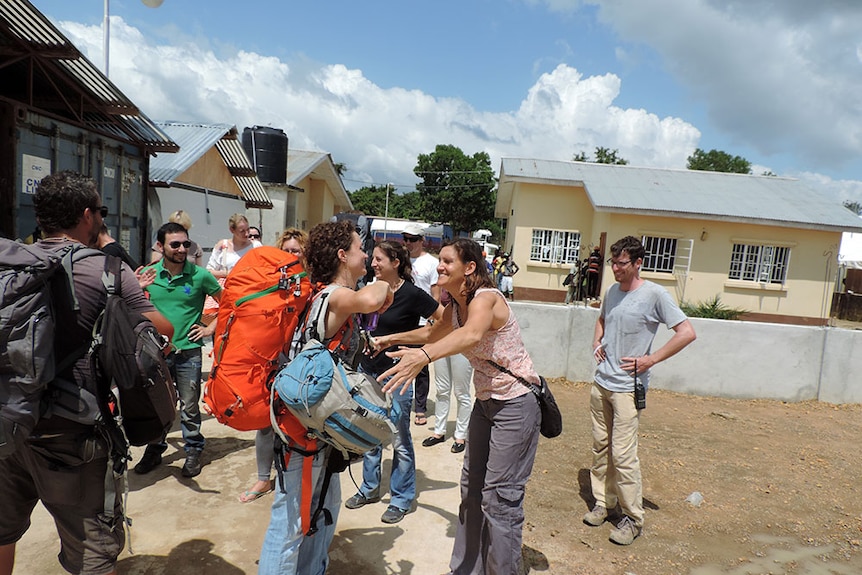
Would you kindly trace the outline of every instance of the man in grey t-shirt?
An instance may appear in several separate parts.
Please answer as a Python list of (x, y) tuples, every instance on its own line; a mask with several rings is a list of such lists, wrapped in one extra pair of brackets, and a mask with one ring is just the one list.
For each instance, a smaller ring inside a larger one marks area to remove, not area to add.
[[(645, 389), (648, 385), (650, 368), (680, 351), (697, 337), (687, 318), (663, 287), (643, 279), (639, 275), (645, 252), (640, 240), (628, 235), (612, 245), (610, 262), (616, 283), (609, 288), (603, 301), (600, 316), (596, 324), (593, 345), (597, 367), (590, 397), (593, 443), (593, 461), (590, 474), (592, 493), (596, 501), (593, 509), (584, 516), (584, 522), (592, 526), (600, 526), (619, 502), (623, 514), (610, 535), (610, 541), (627, 546), (642, 532), (644, 518), (641, 475), (637, 451), (639, 414), (635, 401), (635, 373)], [(676, 332), (659, 350), (651, 351), (652, 342), (661, 322)]]

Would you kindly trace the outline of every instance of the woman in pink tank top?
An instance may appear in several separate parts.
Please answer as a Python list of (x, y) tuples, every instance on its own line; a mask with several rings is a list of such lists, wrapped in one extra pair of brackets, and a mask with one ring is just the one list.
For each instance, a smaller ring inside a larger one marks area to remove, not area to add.
[(475, 403), (468, 428), (467, 447), (460, 479), (461, 499), (454, 547), (449, 566), (452, 575), (513, 574), (521, 573), (521, 547), (524, 516), (523, 502), (526, 483), (531, 473), (539, 437), (540, 413), (536, 399), (525, 383), (539, 384), (539, 377), (524, 346), (516, 319), (505, 298), (496, 288), (488, 272), (479, 244), (466, 238), (459, 238), (444, 245), (439, 255), (438, 286), (451, 294), (452, 300), (440, 321), (409, 332), (376, 338), (376, 349), (385, 349), (393, 345), (424, 344), (420, 347), (404, 348), (388, 354), (401, 361), (378, 378), (381, 382), (391, 377), (383, 389), (397, 394), (407, 386), (421, 369), (435, 359), (461, 353), (467, 357), (474, 369)]

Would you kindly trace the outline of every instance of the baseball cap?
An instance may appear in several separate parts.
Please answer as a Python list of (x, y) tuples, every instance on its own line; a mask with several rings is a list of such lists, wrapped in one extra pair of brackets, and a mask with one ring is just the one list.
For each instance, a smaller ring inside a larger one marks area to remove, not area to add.
[(405, 225), (403, 229), (402, 234), (406, 235), (415, 236), (419, 236), (424, 237), (425, 231), (423, 227), (415, 223), (412, 222)]

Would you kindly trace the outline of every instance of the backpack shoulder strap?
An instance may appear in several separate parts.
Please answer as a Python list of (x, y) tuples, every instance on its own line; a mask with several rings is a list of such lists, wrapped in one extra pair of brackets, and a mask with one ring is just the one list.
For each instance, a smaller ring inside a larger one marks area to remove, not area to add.
[(104, 266), (104, 270), (102, 276), (102, 281), (108, 295), (122, 296), (121, 265), (121, 259), (115, 256), (106, 254)]
[(325, 319), (329, 304), (328, 298), (337, 288), (342, 287), (335, 284), (329, 284), (321, 291), (316, 294), (310, 308), (314, 308), (317, 303), (316, 313), (312, 315), (310, 312), (307, 319), (307, 323), (303, 330), (302, 336), (305, 342), (313, 338), (318, 340), (325, 344), (329, 343), (325, 339), (325, 326), (321, 331), (321, 318)]
[[(80, 306), (76, 294), (73, 272), (73, 268), (75, 263), (85, 258), (96, 255), (106, 255), (99, 250), (76, 245), (71, 245), (62, 252), (61, 265), (65, 274), (67, 279), (66, 284), (68, 288), (68, 295), (72, 310), (76, 315), (80, 310)], [(56, 361), (55, 373), (59, 374), (66, 370), (89, 350), (92, 342), (89, 340), (81, 343), (81, 345), (66, 356)]]

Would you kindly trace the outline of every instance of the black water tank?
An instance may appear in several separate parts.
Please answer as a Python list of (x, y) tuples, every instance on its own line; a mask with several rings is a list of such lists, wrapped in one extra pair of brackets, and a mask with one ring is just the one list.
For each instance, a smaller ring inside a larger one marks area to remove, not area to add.
[(245, 127), (242, 136), (242, 145), (258, 176), (262, 182), (271, 183), (286, 184), (288, 138), (282, 129), (258, 126), (251, 128)]

